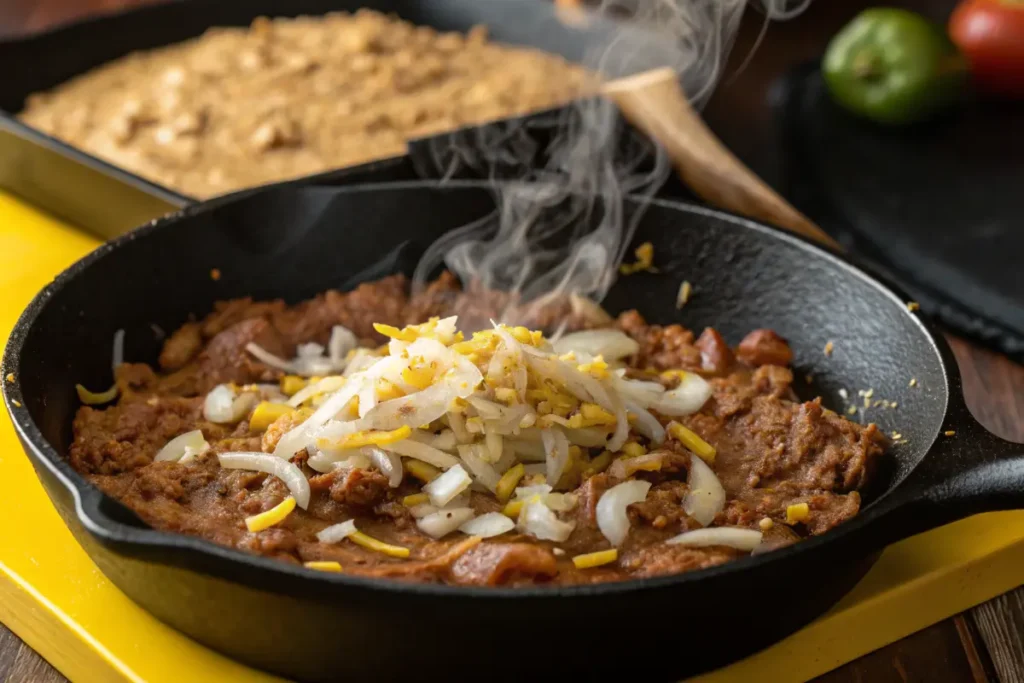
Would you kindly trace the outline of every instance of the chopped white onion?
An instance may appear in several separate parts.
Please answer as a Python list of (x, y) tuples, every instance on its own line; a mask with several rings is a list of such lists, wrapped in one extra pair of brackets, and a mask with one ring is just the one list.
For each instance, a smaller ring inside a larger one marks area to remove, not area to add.
[(587, 428), (573, 429), (565, 429), (564, 431), (570, 443), (587, 448), (603, 447), (607, 444), (608, 438), (608, 432), (592, 427)]
[(221, 467), (228, 469), (243, 469), (264, 472), (278, 477), (284, 483), (295, 499), (299, 507), (303, 509), (307, 508), (310, 500), (311, 492), (308, 481), (303, 473), (296, 465), (289, 461), (273, 455), (259, 452), (234, 452), (218, 454)]
[(409, 508), (410, 514), (416, 519), (424, 517), (437, 512), (439, 508), (428, 503), (420, 503)]
[(154, 457), (154, 461), (180, 461), (183, 457), (198, 455), (208, 450), (210, 446), (204, 437), (201, 430), (193, 430), (180, 435), (167, 442)]
[(629, 480), (621, 483), (607, 490), (598, 500), (595, 513), (597, 524), (601, 532), (612, 545), (619, 546), (627, 537), (630, 527), (627, 511), (628, 505), (644, 501), (651, 486), (650, 482), (635, 480)]
[(647, 466), (653, 463), (657, 463), (656, 469), (660, 469), (663, 463), (666, 453), (663, 451), (656, 451), (632, 457), (621, 457), (617, 458), (613, 461), (608, 469), (608, 474), (617, 479), (626, 479), (638, 471), (653, 469)]
[(556, 514), (541, 501), (528, 500), (523, 506), (518, 517), (516, 528), (523, 532), (541, 540), (549, 540), (557, 542), (563, 542), (568, 539), (575, 527), (575, 523), (559, 520)]
[(399, 456), (393, 453), (389, 453), (377, 447), (367, 447), (362, 450), (369, 458), (379, 471), (387, 476), (389, 481), (389, 487), (394, 488), (398, 487), (402, 482), (404, 474), (404, 470)]
[(316, 534), (319, 541), (325, 543), (337, 543), (352, 535), (357, 531), (354, 520), (347, 520), (347, 521), (332, 525), (325, 528)]
[(439, 434), (434, 434), (419, 430), (414, 430), (410, 438), (416, 441), (440, 450), (446, 451), (455, 449), (457, 444), (454, 432), (450, 429), (444, 429)]
[(208, 393), (204, 400), (203, 409), (204, 418), (209, 421), (220, 424), (230, 424), (239, 422), (260, 401), (257, 393), (247, 392), (236, 395), (234, 390), (228, 384), (220, 384)]
[(455, 465), (423, 487), (423, 491), (430, 497), (431, 504), (437, 507), (443, 507), (448, 504), (458, 495), (469, 488), (472, 480), (461, 465)]
[(528, 499), (535, 495), (545, 496), (553, 491), (552, 487), (546, 484), (534, 485), (517, 487), (514, 492), (514, 499)]
[(711, 396), (712, 388), (710, 384), (700, 376), (693, 373), (686, 373), (681, 383), (674, 389), (666, 392), (655, 402), (651, 404), (650, 408), (664, 415), (674, 417), (690, 415), (699, 411)]
[(417, 527), (424, 533), (436, 539), (440, 538), (456, 530), (462, 525), (473, 518), (474, 512), (469, 507), (439, 510), (416, 520)]
[(339, 325), (334, 325), (328, 343), (328, 359), (337, 366), (343, 366), (349, 353), (358, 346), (358, 341), (354, 333), (346, 327)]
[(288, 399), (287, 404), (293, 407), (297, 407), (318, 394), (336, 391), (340, 389), (345, 383), (346, 379), (341, 376), (327, 376), (316, 382), (311, 383), (301, 389)]
[(301, 359), (310, 358), (316, 358), (323, 355), (324, 347), (318, 343), (313, 342), (298, 344), (296, 348), (296, 356)]
[(695, 455), (691, 455), (691, 462), (688, 479), (689, 489), (681, 502), (685, 512), (704, 526), (710, 525), (718, 514), (724, 509), (726, 498), (726, 493), (719, 480), (713, 471), (702, 459)]
[(316, 432), (331, 420), (350, 403), (362, 387), (362, 382), (353, 377), (348, 381), (337, 391), (329, 396), (309, 418), (287, 433), (280, 439), (274, 451), (274, 455), (284, 458), (290, 458), (301, 450), (314, 444)]
[(566, 469), (569, 459), (569, 443), (564, 433), (559, 428), (550, 428), (542, 431), (542, 440), (546, 455), (546, 474), (547, 480), (553, 487), (557, 485)]
[(635, 402), (627, 399), (625, 402), (626, 409), (635, 416), (634, 430), (651, 440), (656, 445), (660, 445), (665, 440), (665, 429), (657, 419), (650, 413)]
[(459, 456), (472, 474), (474, 479), (491, 491), (495, 491), (500, 477), (495, 468), (482, 457), (481, 452), (486, 452), (486, 446), (479, 444), (470, 444), (458, 446)]
[(668, 544), (680, 545), (692, 547), (725, 546), (748, 552), (754, 550), (762, 541), (762, 532), (753, 529), (734, 527), (711, 527), (682, 533), (665, 541)]
[(447, 469), (459, 464), (459, 460), (455, 456), (423, 443), (410, 439), (406, 439), (392, 443), (383, 445), (382, 448), (393, 453), (423, 461), (441, 469)]
[(515, 522), (507, 516), (499, 512), (491, 512), (477, 517), (462, 524), (458, 529), (468, 535), (484, 538), (488, 538), (500, 535), (508, 532), (515, 528)]
[(602, 356), (605, 361), (613, 362), (635, 354), (639, 351), (639, 344), (620, 330), (605, 328), (580, 331), (568, 334), (553, 344), (555, 353), (560, 355), (572, 352), (585, 353), (593, 357)]

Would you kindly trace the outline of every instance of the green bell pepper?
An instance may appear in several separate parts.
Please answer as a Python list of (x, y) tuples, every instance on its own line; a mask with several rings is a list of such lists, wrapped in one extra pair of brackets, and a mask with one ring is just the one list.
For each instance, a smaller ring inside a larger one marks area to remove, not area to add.
[(968, 69), (966, 62), (941, 28), (915, 13), (895, 8), (876, 8), (863, 11), (834, 37), (827, 49), (822, 66), (823, 75), (834, 100), (851, 112), (880, 123), (899, 125), (925, 119), (957, 100), (964, 91)]

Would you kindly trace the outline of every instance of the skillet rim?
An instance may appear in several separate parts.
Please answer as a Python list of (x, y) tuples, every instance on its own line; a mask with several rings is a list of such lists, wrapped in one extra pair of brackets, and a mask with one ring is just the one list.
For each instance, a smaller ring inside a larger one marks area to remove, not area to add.
[[(26, 454), (49, 472), (72, 497), (77, 521), (95, 540), (120, 556), (203, 574), (217, 579), (282, 594), (298, 596), (309, 590), (331, 586), (330, 590), (357, 589), (371, 595), (380, 593), (423, 598), (489, 597), (500, 600), (570, 598), (652, 591), (725, 576), (812, 553), (874, 523), (908, 502), (899, 495), (906, 492), (909, 476), (885, 491), (854, 518), (826, 533), (762, 555), (747, 556), (708, 568), (669, 575), (592, 584), (517, 587), (484, 587), (421, 583), (322, 572), (247, 553), (193, 536), (127, 525), (110, 517), (98, 507), (103, 500), (117, 501), (83, 478), (42, 434), (25, 405), (19, 382), (2, 382), (4, 402)], [(429, 188), (438, 190), (493, 189), (493, 182), (469, 180), (423, 180), (331, 186), (300, 179), (248, 189), (184, 207), (103, 244), (65, 269), (35, 295), (19, 317), (8, 339), (0, 368), (0, 376), (17, 371), (28, 332), (51, 298), (80, 274), (126, 244), (210, 210), (263, 192), (284, 189), (328, 188), (337, 193), (371, 192)], [(715, 219), (741, 230), (751, 230), (786, 242), (851, 274), (893, 301), (914, 323), (935, 352), (944, 379), (943, 424), (966, 411), (958, 366), (949, 346), (930, 324), (908, 310), (900, 290), (864, 266), (809, 239), (777, 227), (731, 213), (686, 201), (628, 196), (631, 200)], [(936, 429), (911, 473), (922, 467), (935, 449), (941, 426)]]

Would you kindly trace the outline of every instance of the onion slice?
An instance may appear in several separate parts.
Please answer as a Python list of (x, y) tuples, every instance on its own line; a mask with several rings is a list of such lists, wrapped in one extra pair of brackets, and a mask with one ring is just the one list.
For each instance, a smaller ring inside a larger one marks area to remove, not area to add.
[(540, 501), (531, 499), (524, 504), (519, 514), (516, 526), (520, 531), (541, 540), (549, 540), (559, 542), (565, 542), (575, 528), (575, 522), (566, 522), (559, 520), (555, 513)]
[(286, 486), (301, 508), (306, 509), (310, 501), (311, 491), (308, 481), (302, 471), (293, 463), (277, 456), (260, 452), (233, 452), (219, 454), (218, 457), (221, 467), (228, 469), (243, 469), (264, 472), (278, 477)]
[(332, 525), (325, 528), (316, 534), (318, 541), (325, 543), (337, 543), (357, 532), (354, 520), (347, 520), (347, 521)]
[(698, 456), (691, 454), (691, 461), (688, 479), (689, 489), (681, 502), (685, 512), (704, 526), (710, 525), (718, 514), (724, 509), (726, 498), (726, 492), (712, 469)]
[(692, 547), (725, 546), (748, 552), (753, 551), (762, 541), (762, 532), (746, 528), (732, 527), (714, 527), (694, 530), (682, 533), (665, 541), (666, 544), (680, 545)]
[(211, 447), (204, 437), (201, 430), (193, 430), (177, 436), (166, 443), (154, 457), (154, 461), (179, 461), (184, 457), (190, 455), (194, 456), (203, 453)]
[(632, 504), (644, 501), (651, 486), (650, 482), (635, 480), (629, 480), (621, 483), (607, 490), (598, 501), (595, 514), (598, 527), (602, 533), (614, 547), (621, 545), (628, 535), (630, 524), (627, 513), (627, 507)]
[(220, 384), (208, 393), (204, 400), (203, 409), (203, 417), (209, 421), (220, 424), (232, 424), (241, 421), (259, 401), (259, 394), (252, 392), (246, 392), (239, 395), (227, 384)]
[(464, 508), (443, 509), (420, 518), (416, 522), (417, 527), (424, 533), (436, 539), (440, 538), (454, 531), (473, 518), (474, 513), (471, 508), (463, 507)]
[(455, 465), (423, 487), (423, 491), (428, 494), (431, 504), (437, 507), (443, 507), (448, 504), (458, 495), (470, 487), (472, 480), (461, 465)]
[(569, 461), (569, 442), (565, 434), (559, 429), (553, 427), (542, 431), (542, 440), (546, 455), (546, 478), (551, 486), (556, 486), (564, 473)]
[(393, 453), (389, 453), (377, 447), (368, 447), (362, 450), (369, 458), (379, 471), (387, 476), (389, 480), (389, 488), (397, 488), (402, 482), (404, 474), (404, 470), (399, 456)]
[(613, 362), (638, 353), (640, 346), (636, 341), (618, 329), (605, 328), (599, 329), (585, 330), (568, 334), (553, 344), (554, 352), (560, 356), (570, 352), (585, 353), (592, 357), (601, 356), (608, 362)]
[(507, 516), (499, 512), (491, 512), (477, 517), (462, 524), (458, 529), (468, 535), (484, 538), (488, 538), (500, 535), (508, 532), (515, 528), (515, 522)]
[(712, 387), (708, 382), (698, 375), (691, 373), (686, 373), (681, 383), (676, 388), (662, 394), (655, 402), (651, 404), (650, 408), (666, 416), (676, 417), (689, 415), (698, 412), (712, 395)]

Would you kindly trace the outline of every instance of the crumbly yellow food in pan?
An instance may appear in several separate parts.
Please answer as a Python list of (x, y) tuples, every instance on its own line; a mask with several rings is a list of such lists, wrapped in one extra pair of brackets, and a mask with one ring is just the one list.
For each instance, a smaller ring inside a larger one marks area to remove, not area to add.
[(353, 14), (335, 13), (320, 17), (257, 19), (248, 28), (212, 28), (199, 38), (172, 46), (128, 55), (84, 74), (52, 90), (31, 96), (20, 118), (28, 124), (143, 177), (188, 195), (206, 197), (260, 184), (302, 176), (403, 153), (408, 139), (562, 104), (585, 91), (586, 71), (552, 54), (488, 42), (485, 28), (476, 27), (467, 34), (441, 33), (366, 9)]

